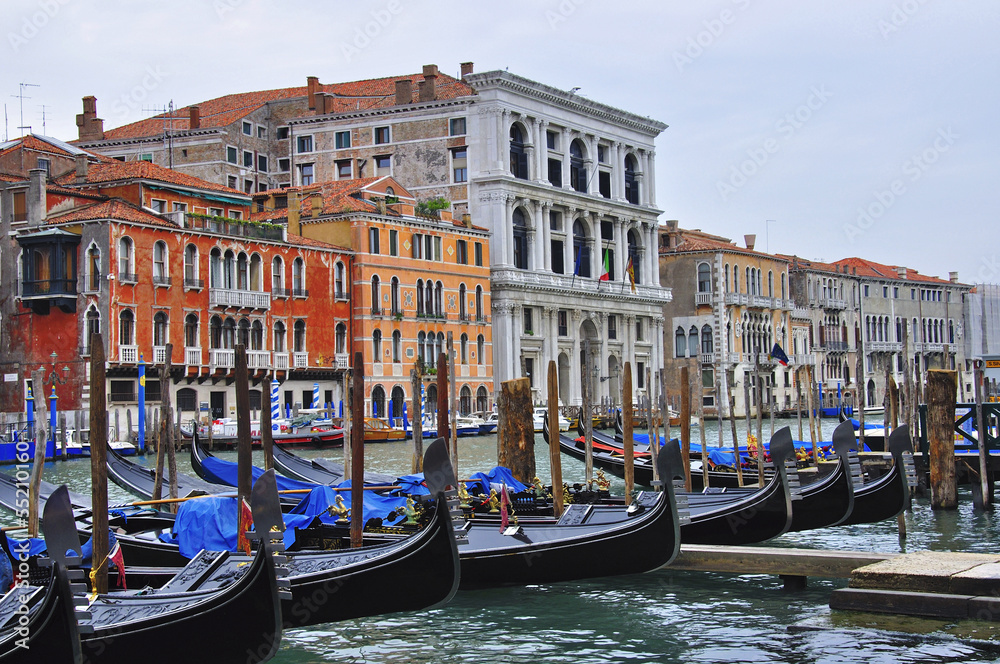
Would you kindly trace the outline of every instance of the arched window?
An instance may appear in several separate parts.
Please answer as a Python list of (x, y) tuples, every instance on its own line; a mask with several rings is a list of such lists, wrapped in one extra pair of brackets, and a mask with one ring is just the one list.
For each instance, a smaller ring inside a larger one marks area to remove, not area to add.
[(223, 288), (230, 290), (235, 289), (235, 276), (236, 262), (235, 255), (231, 250), (224, 253), (223, 262)]
[(294, 259), (292, 267), (292, 282), (293, 296), (297, 296), (301, 297), (305, 295), (305, 286), (304, 261), (300, 256)]
[(380, 281), (378, 275), (373, 275), (371, 279), (371, 311), (373, 315), (379, 315), (381, 312), (380, 305), (381, 301), (380, 294)]
[(443, 284), (441, 281), (437, 281), (435, 285), (434, 298), (434, 307), (435, 315), (442, 318), (444, 314), (443, 301)]
[(166, 312), (160, 311), (153, 316), (153, 346), (165, 346), (168, 342), (168, 318)]
[(336, 327), (335, 338), (335, 352), (338, 354), (342, 354), (346, 353), (346, 337), (347, 329), (345, 323), (338, 323)]
[(485, 412), (488, 408), (488, 392), (484, 386), (480, 386), (477, 390), (476, 401), (476, 409), (480, 412)]
[(282, 258), (279, 256), (275, 256), (272, 260), (272, 292), (276, 295), (284, 295), (284, 267)]
[(223, 348), (227, 349), (231, 349), (235, 348), (236, 326), (235, 320), (231, 318), (227, 318), (223, 324)]
[(209, 326), (210, 334), (210, 348), (217, 349), (223, 348), (222, 329), (222, 321), (220, 317), (216, 316), (212, 316)]
[(293, 352), (306, 352), (306, 322), (300, 319), (295, 321), (294, 326), (294, 337), (293, 341), (294, 345)]
[(92, 245), (87, 251), (87, 261), (86, 265), (87, 269), (87, 290), (92, 291), (99, 291), (101, 288), (101, 266), (100, 251), (96, 245)]
[(684, 331), (681, 327), (677, 327), (675, 334), (675, 356), (678, 358), (685, 358), (687, 348), (686, 337)]
[(185, 347), (196, 348), (200, 346), (198, 332), (198, 315), (194, 313), (188, 313), (185, 318), (184, 339)]
[(335, 267), (335, 285), (336, 297), (340, 299), (346, 298), (345, 271), (345, 267), (342, 262), (338, 261)]
[(131, 238), (126, 236), (119, 239), (119, 261), (120, 281), (130, 282), (135, 280), (134, 246)]
[(222, 288), (223, 282), (222, 274), (223, 268), (221, 251), (217, 248), (213, 248), (210, 253), (209, 287), (214, 288)]
[(400, 296), (399, 287), (400, 283), (397, 277), (393, 276), (391, 280), (391, 310), (393, 315), (397, 315), (402, 313), (400, 302)]
[(372, 390), (372, 394), (371, 398), (372, 402), (372, 417), (383, 417), (385, 414), (385, 393), (384, 388), (380, 385), (375, 385)]
[(724, 267), (724, 291), (729, 294), (730, 291), (730, 267), (727, 263)]
[(768, 297), (774, 297), (774, 285), (773, 272), (769, 270), (768, 275)]
[(585, 277), (591, 277), (590, 254), (587, 231), (585, 226), (581, 219), (576, 219), (573, 224), (573, 246), (574, 260), (579, 267), (574, 271), (578, 276)]
[(528, 157), (525, 145), (524, 133), (519, 123), (515, 123), (511, 125), (510, 134), (510, 172), (515, 178), (522, 179), (529, 179)]
[(783, 271), (780, 276), (780, 280), (781, 296), (782, 299), (787, 299), (786, 275)]
[(425, 281), (424, 299), (425, 313), (429, 316), (434, 314), (434, 283), (430, 280)]
[(244, 291), (249, 290), (250, 279), (249, 270), (249, 263), (247, 255), (241, 251), (237, 259), (237, 288)]
[(184, 256), (184, 278), (186, 287), (199, 287), (198, 281), (198, 250), (195, 244), (189, 244), (185, 247)]
[(131, 346), (135, 344), (135, 339), (134, 335), (135, 329), (135, 318), (133, 313), (130, 309), (125, 309), (120, 314), (119, 345)]
[(713, 338), (711, 325), (706, 325), (702, 327), (701, 334), (701, 352), (704, 354), (713, 354)]
[(250, 263), (250, 276), (249, 289), (258, 292), (263, 292), (263, 283), (262, 260), (261, 256), (255, 253), (251, 256)]
[(424, 283), (422, 279), (418, 279), (416, 285), (417, 316), (425, 314), (423, 294)]
[(698, 293), (706, 293), (711, 292), (711, 270), (708, 263), (699, 263), (697, 268), (698, 288)]
[(376, 363), (382, 363), (382, 337), (380, 329), (375, 329), (372, 334), (372, 349), (373, 357), (372, 361)]
[(465, 284), (461, 282), (459, 290), (459, 314), (460, 320), (467, 320), (467, 290)]
[(422, 364), (426, 364), (427, 355), (425, 353), (426, 334), (422, 331), (418, 333), (417, 340), (417, 351), (418, 361)]
[(461, 415), (469, 415), (472, 411), (472, 393), (470, 388), (466, 385), (461, 387), (460, 394), (459, 411)]
[(285, 344), (285, 324), (279, 320), (274, 325), (274, 353), (284, 353), (287, 347)]
[(399, 330), (394, 330), (392, 336), (392, 359), (393, 363), (400, 363), (402, 359), (401, 344), (401, 334)]
[(401, 417), (404, 411), (404, 407), (405, 395), (403, 389), (398, 385), (393, 388), (391, 394), (391, 408), (393, 417)]
[(636, 174), (636, 162), (633, 155), (626, 155), (624, 162), (625, 196), (626, 200), (635, 205), (639, 204), (639, 183)]
[(512, 218), (512, 230), (514, 262), (514, 266), (519, 269), (528, 269), (529, 263), (529, 255), (527, 225), (524, 213), (521, 208), (517, 208), (513, 211)]
[(586, 193), (588, 184), (587, 169), (584, 161), (585, 157), (585, 151), (583, 143), (578, 139), (574, 139), (570, 146), (570, 185), (574, 190)]
[(739, 279), (740, 273), (738, 264), (733, 265), (733, 293), (739, 293)]
[(698, 356), (699, 350), (699, 336), (698, 329), (693, 325), (688, 332), (688, 356), (694, 358)]
[(479, 334), (477, 338), (477, 364), (482, 365), (484, 364), (485, 346), (485, 339), (483, 334)]
[(460, 360), (461, 364), (468, 364), (468, 335), (465, 333), (463, 333), (460, 338)]
[(85, 336), (83, 345), (89, 355), (91, 348), (91, 340), (93, 335), (101, 333), (100, 315), (95, 306), (91, 305), (86, 314), (86, 328), (84, 332)]
[(630, 263), (633, 275), (634, 282), (637, 284), (642, 283), (642, 261), (640, 257), (640, 242), (637, 230), (633, 229), (628, 232), (627, 238), (628, 248), (628, 259)]
[(483, 291), (482, 286), (477, 285), (476, 290), (475, 304), (477, 321), (484, 321), (483, 306)]
[(244, 318), (239, 321), (238, 326), (237, 343), (243, 345), (245, 349), (250, 349), (250, 324), (248, 320)]

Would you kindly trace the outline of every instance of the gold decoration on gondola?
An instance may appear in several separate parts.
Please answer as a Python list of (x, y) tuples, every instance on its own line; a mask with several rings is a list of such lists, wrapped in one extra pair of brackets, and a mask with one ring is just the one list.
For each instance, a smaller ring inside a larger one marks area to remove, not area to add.
[(610, 486), (610, 482), (602, 470), (598, 469), (596, 472), (596, 483), (599, 490), (608, 490)]
[(547, 494), (544, 486), (539, 478), (536, 475), (533, 479), (533, 485), (535, 496), (538, 498), (546, 498)]
[(406, 520), (404, 521), (404, 525), (417, 525), (420, 512), (415, 505), (412, 497), (408, 497), (406, 501), (406, 506), (404, 512), (406, 516)]
[(468, 492), (464, 482), (460, 482), (458, 488), (458, 496), (460, 500), (460, 508), (467, 508), (471, 506), (470, 500), (470, 496)]
[(573, 496), (567, 483), (563, 483), (563, 504), (573, 504)]
[(491, 489), (491, 491), (488, 500), (489, 509), (489, 513), (499, 513), (499, 500), (498, 495), (496, 489)]
[(331, 516), (336, 516), (338, 517), (336, 521), (337, 524), (347, 524), (350, 513), (350, 508), (346, 507), (342, 495), (338, 494), (336, 497), (334, 505), (330, 505), (327, 509)]

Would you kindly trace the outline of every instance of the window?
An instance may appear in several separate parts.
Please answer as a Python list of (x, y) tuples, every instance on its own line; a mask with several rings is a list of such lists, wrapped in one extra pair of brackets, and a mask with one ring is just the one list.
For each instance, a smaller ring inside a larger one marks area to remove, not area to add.
[(380, 304), (381, 300), (380, 293), (380, 278), (375, 274), (371, 279), (371, 311), (372, 315), (381, 315), (381, 311)]
[(463, 183), (468, 181), (467, 154), (467, 147), (461, 147), (452, 149), (452, 158), (453, 180), (456, 183)]
[(688, 356), (692, 358), (697, 358), (699, 351), (699, 333), (696, 327), (692, 326), (688, 333)]
[(635, 336), (637, 341), (644, 341), (643, 324), (643, 320), (640, 318), (636, 318), (635, 323)]
[(391, 175), (392, 158), (391, 155), (380, 155), (374, 157), (374, 159), (376, 170), (376, 176), (380, 176)]
[(477, 338), (477, 362), (480, 366), (484, 364), (484, 356), (485, 340), (484, 335), (480, 334)]
[(684, 358), (686, 355), (687, 344), (686, 343), (686, 336), (682, 328), (678, 327), (675, 333), (675, 358)]
[(87, 251), (87, 262), (86, 266), (87, 272), (86, 289), (89, 291), (99, 291), (101, 287), (101, 269), (100, 250), (95, 246), (91, 246)]
[(399, 289), (400, 283), (398, 277), (393, 276), (391, 280), (390, 294), (391, 304), (391, 311), (393, 315), (402, 315), (402, 310), (400, 304), (400, 293)]
[(511, 126), (510, 133), (510, 172), (515, 178), (522, 179), (528, 179), (528, 155), (525, 147), (524, 134), (519, 124), (516, 123)]
[(524, 365), (526, 377), (530, 378), (529, 379), (529, 383), (532, 388), (535, 387), (534, 374), (534, 358), (523, 358)]
[(911, 289), (911, 300), (915, 300), (916, 298), (916, 289)]
[(701, 334), (701, 352), (704, 354), (713, 354), (713, 343), (712, 328), (708, 325), (704, 325)]
[(299, 297), (303, 297), (307, 295), (304, 282), (304, 263), (302, 257), (298, 257), (293, 260), (292, 282), (293, 296)]
[(625, 176), (625, 197), (628, 202), (634, 204), (639, 204), (639, 183), (636, 174), (636, 164), (633, 155), (627, 155), (624, 162)]
[(184, 332), (184, 343), (186, 347), (195, 348), (200, 346), (198, 335), (198, 316), (194, 313), (190, 313), (185, 317)]
[(394, 330), (392, 336), (392, 359), (393, 363), (399, 363), (402, 361), (401, 344), (401, 334), (399, 330)]
[(523, 319), (523, 332), (526, 334), (533, 334), (533, 310), (529, 307), (524, 307), (522, 311)]
[(162, 214), (166, 212), (166, 201), (158, 199), (152, 199), (150, 207), (155, 213)]
[(477, 242), (474, 246), (474, 253), (475, 265), (481, 267), (483, 266), (483, 258), (482, 243)]
[(377, 256), (380, 252), (379, 241), (379, 229), (372, 226), (369, 230), (369, 253)]
[(636, 373), (637, 387), (640, 389), (645, 389), (645, 375), (646, 371), (644, 362), (636, 362)]
[(456, 240), (456, 262), (459, 264), (468, 265), (467, 244), (467, 240)]
[(86, 315), (86, 336), (83, 343), (88, 355), (90, 350), (92, 337), (96, 334), (100, 334), (101, 330), (100, 319), (100, 315), (95, 307), (92, 305)]
[(699, 263), (697, 273), (698, 283), (698, 293), (707, 293), (711, 292), (711, 271), (708, 263)]
[(588, 179), (586, 166), (584, 160), (583, 143), (578, 139), (572, 142), (570, 148), (570, 185), (574, 190), (584, 193), (587, 191)]
[(528, 239), (527, 226), (524, 213), (520, 207), (514, 210), (512, 217), (512, 229), (514, 257), (514, 267), (521, 269), (528, 269), (529, 262)]
[(483, 291), (482, 286), (476, 286), (476, 296), (475, 300), (476, 312), (477, 321), (483, 322), (485, 320), (483, 312)]
[(262, 155), (258, 154), (257, 161), (257, 170), (266, 173), (268, 170), (268, 159), (266, 155)]
[(245, 193), (249, 194), (253, 192), (254, 188), (254, 181), (251, 179), (245, 179), (244, 182), (244, 189)]
[(350, 131), (340, 131), (335, 133), (335, 145), (336, 149), (345, 149), (351, 147), (351, 135)]
[(163, 241), (158, 241), (154, 244), (153, 251), (153, 283), (156, 285), (169, 285), (167, 255), (167, 244)]
[(373, 354), (372, 361), (376, 363), (382, 363), (382, 336), (379, 329), (375, 329), (372, 334), (372, 352)]
[[(50, 160), (46, 158), (38, 158), (36, 161), (36, 168), (44, 170), (48, 176), (50, 173)], [(146, 155), (140, 155), (140, 160), (152, 161), (152, 154)], [(143, 156), (148, 156), (148, 159), (142, 159)]]
[(305, 342), (306, 325), (305, 320), (295, 320), (293, 334), (293, 350), (300, 353), (306, 351)]
[(608, 316), (608, 339), (617, 339), (617, 316), (612, 314)]
[(897, 287), (893, 287), (893, 297), (894, 299), (898, 299), (899, 295), (899, 288)]
[(607, 148), (605, 145), (599, 144), (597, 149), (598, 163), (607, 163)]
[(449, 134), (452, 136), (466, 135), (466, 118), (452, 118), (449, 122)]
[(284, 173), (290, 170), (290, 158), (279, 158), (278, 161), (278, 171)]
[(26, 203), (27, 197), (26, 192), (22, 191), (13, 193), (13, 221), (18, 222), (22, 222), (27, 220), (27, 214)]
[(468, 335), (465, 333), (463, 333), (460, 338), (460, 360), (461, 364), (468, 364)]
[(374, 144), (385, 144), (390, 143), (390, 128), (387, 126), (383, 127), (378, 127), (374, 128)]
[(586, 228), (581, 219), (576, 219), (573, 224), (573, 252), (575, 263), (574, 274), (583, 277), (591, 277), (590, 250)]
[(283, 261), (280, 256), (275, 256), (272, 261), (272, 292), (276, 295), (283, 295), (284, 284)]
[(889, 297), (888, 292), (888, 286), (883, 286), (883, 298), (887, 298)]
[(553, 187), (562, 187), (562, 162), (558, 159), (549, 158), (547, 161), (548, 180)]
[(600, 195), (605, 198), (611, 198), (611, 173), (607, 171), (602, 171), (598, 173), (599, 181), (599, 185), (598, 187)]
[(253, 168), (254, 162), (254, 157), (253, 152), (244, 150), (243, 153), (243, 166), (247, 168)]
[(313, 138), (310, 134), (306, 136), (299, 136), (297, 139), (297, 153), (307, 153), (313, 151)]
[(337, 299), (346, 299), (347, 295), (345, 284), (345, 268), (344, 263), (337, 261), (335, 268), (335, 291)]
[(242, 121), (242, 132), (244, 135), (251, 136), (252, 134), (252, 124), (247, 121)]
[(211, 216), (215, 216), (220, 217), (224, 216), (224, 208), (216, 208), (212, 207), (214, 208), (209, 208), (208, 213)]
[(153, 322), (153, 346), (165, 346), (168, 341), (168, 318), (166, 312), (160, 311), (154, 315)]
[(336, 162), (337, 178), (341, 180), (352, 178), (352, 160), (338, 160)]
[(136, 282), (136, 276), (134, 270), (134, 246), (130, 237), (122, 237), (119, 242), (119, 261), (120, 271), (119, 280), (125, 282)]
[(314, 164), (303, 164), (299, 166), (299, 177), (300, 185), (305, 186), (310, 185), (314, 183)]
[[(238, 180), (236, 176), (231, 176), (231, 175), (227, 177), (227, 186), (231, 189), (235, 189), (238, 185)], [(233, 163), (237, 163), (234, 160)]]
[(346, 337), (347, 329), (345, 323), (338, 323), (336, 327), (335, 338), (335, 352), (338, 354), (342, 354), (346, 353)]
[(546, 131), (546, 143), (547, 149), (556, 150), (558, 149), (558, 134), (553, 131)]
[(128, 309), (121, 311), (120, 318), (119, 343), (127, 346), (134, 345), (135, 320), (133, 312)]
[(870, 285), (867, 284), (863, 285), (863, 294), (865, 297), (869, 297), (869, 286)]
[(557, 319), (558, 327), (558, 336), (563, 337), (568, 336), (568, 310), (559, 310)]
[(398, 256), (398, 231), (392, 228), (389, 232), (389, 252), (390, 256)]
[(282, 140), (289, 138), (289, 127), (279, 127), (276, 132), (277, 139)]

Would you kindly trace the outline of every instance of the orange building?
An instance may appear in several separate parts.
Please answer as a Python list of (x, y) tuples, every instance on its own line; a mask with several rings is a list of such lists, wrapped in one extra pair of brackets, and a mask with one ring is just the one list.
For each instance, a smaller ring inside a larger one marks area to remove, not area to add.
[(416, 212), (414, 196), (391, 177), (373, 177), (278, 190), (255, 195), (255, 220), (286, 223), (291, 233), (354, 250), (354, 273), (350, 276), (352, 313), (352, 350), (364, 353), (366, 412), (380, 416), (401, 414), (403, 402), (411, 400), (410, 371), (418, 362), (425, 372), (428, 402), (436, 400), (436, 389), (431, 380), (437, 369), (438, 353), (447, 349), (447, 335), (453, 335), (460, 413), (491, 409), (494, 389), (489, 286), (489, 231), (472, 225), (467, 215), (457, 222), (447, 210), (425, 215)]

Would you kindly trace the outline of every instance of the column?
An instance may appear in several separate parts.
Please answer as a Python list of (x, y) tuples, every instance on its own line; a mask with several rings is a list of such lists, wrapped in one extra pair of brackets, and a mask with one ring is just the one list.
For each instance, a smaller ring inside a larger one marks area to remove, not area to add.
[(618, 141), (615, 145), (615, 162), (613, 168), (613, 172), (614, 186), (617, 192), (614, 197), (617, 201), (625, 201), (624, 159), (625, 155), (625, 146)]
[[(650, 278), (645, 282), (652, 286), (660, 286), (659, 269), (659, 259), (658, 236), (656, 222), (652, 221), (648, 229), (648, 248), (647, 255), (650, 268)], [(717, 275), (717, 279), (721, 278)]]
[(543, 202), (535, 200), (534, 203), (534, 216), (533, 233), (532, 262), (533, 268), (536, 272), (546, 270), (546, 264), (548, 257), (549, 248), (545, 239), (546, 235), (545, 231), (547, 223)]
[(497, 386), (504, 381), (510, 380), (515, 377), (512, 357), (512, 325), (511, 314), (512, 308), (509, 302), (494, 302), (492, 307), (493, 313), (493, 358), (495, 382)]
[(644, 150), (639, 151), (640, 161), (640, 167), (642, 170), (642, 183), (640, 186), (640, 205), (649, 205), (650, 201), (646, 176), (648, 172), (648, 153)]
[(587, 190), (589, 194), (599, 195), (599, 178), (597, 174), (598, 166), (599, 162), (598, 157), (598, 138), (592, 134), (587, 137), (589, 160), (586, 160), (587, 166), (587, 175), (588, 181)]
[(656, 207), (655, 186), (655, 151), (652, 150), (648, 152), (648, 165), (645, 178), (647, 188), (649, 193), (647, 198), (649, 205)]
[(539, 215), (539, 223), (541, 250), (540, 269), (546, 272), (551, 272), (551, 232), (549, 218), (549, 213), (551, 205), (547, 203), (540, 202), (536, 203)]
[(502, 109), (495, 109), (496, 117), (496, 141), (495, 145), (497, 151), (495, 161), (496, 166), (495, 170), (503, 173), (506, 169), (507, 159), (507, 136), (505, 130), (505, 119), (504, 114), (507, 112)]
[(547, 183), (547, 140), (546, 131), (547, 123), (543, 120), (535, 117), (534, 122), (536, 153), (536, 162), (537, 166), (535, 180), (541, 183)]
[(620, 216), (614, 219), (614, 244), (615, 248), (614, 263), (614, 268), (615, 280), (619, 280), (623, 278), (627, 251), (627, 247), (624, 228), (624, 221)]
[[(599, 377), (608, 375), (608, 362), (609, 352), (607, 330), (607, 314), (599, 312), (594, 315), (594, 322), (597, 328), (601, 341), (599, 354), (595, 359)], [(604, 396), (608, 396), (608, 392), (610, 381), (601, 381), (598, 379), (595, 386), (595, 390), (598, 400)]]
[(587, 244), (590, 248), (590, 273), (592, 278), (599, 277), (602, 269), (601, 265), (600, 246), (599, 234), (587, 238)]
[(580, 356), (581, 350), (580, 333), (580, 328), (582, 313), (579, 309), (573, 309), (571, 313), (571, 328), (569, 331), (572, 338), (572, 354), (569, 361), (570, 388), (568, 392), (572, 405), (579, 406), (582, 402), (582, 386), (580, 372)]
[(564, 213), (564, 230), (566, 234), (566, 239), (564, 243), (564, 262), (565, 274), (572, 276), (574, 272), (576, 256), (573, 245), (573, 238), (572, 227), (576, 213), (576, 209), (567, 209)]
[(512, 368), (514, 377), (523, 377), (521, 371), (521, 337), (523, 333), (523, 312), (521, 304), (512, 304), (512, 325), (511, 338), (513, 343), (512, 354)]
[(569, 128), (564, 128), (562, 135), (562, 149), (563, 153), (562, 176), (562, 188), (566, 189), (570, 189), (570, 145), (573, 139), (572, 132)]
[(501, 172), (509, 173), (509, 134), (511, 122), (510, 117), (512, 112), (508, 109), (502, 109), (500, 124), (500, 133), (498, 143), (500, 150), (500, 157)]
[(502, 266), (508, 267), (513, 265), (512, 228), (512, 215), (516, 200), (513, 196), (501, 194), (504, 198), (504, 208), (505, 212), (502, 227), (499, 232), (494, 231), (491, 241), (496, 242), (499, 238), (501, 246), (498, 254)]

